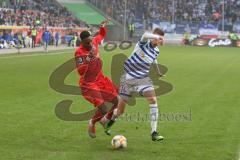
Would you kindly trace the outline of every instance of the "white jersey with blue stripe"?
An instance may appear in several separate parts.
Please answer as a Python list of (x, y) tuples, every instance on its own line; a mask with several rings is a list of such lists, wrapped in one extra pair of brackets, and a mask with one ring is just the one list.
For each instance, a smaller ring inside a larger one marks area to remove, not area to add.
[(133, 52), (129, 58), (125, 61), (124, 65), (124, 69), (128, 76), (139, 79), (147, 77), (150, 70), (150, 67), (152, 63), (156, 60), (158, 55), (159, 55), (159, 51), (158, 47), (152, 47), (151, 42), (149, 39), (148, 41), (144, 42), (139, 41), (136, 45)]

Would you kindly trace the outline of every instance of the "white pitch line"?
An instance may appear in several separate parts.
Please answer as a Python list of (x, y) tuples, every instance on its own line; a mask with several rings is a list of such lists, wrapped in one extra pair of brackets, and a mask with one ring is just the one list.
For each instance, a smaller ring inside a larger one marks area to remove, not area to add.
[(240, 148), (239, 151), (238, 160), (240, 160)]
[(51, 53), (52, 52), (48, 53), (36, 53), (24, 55), (19, 54), (21, 55), (11, 56), (12, 55), (7, 56), (3, 56), (1, 57), (0, 55), (0, 59), (7, 59), (16, 58), (27, 57), (42, 56), (47, 56), (61, 54), (67, 53), (66, 50), (65, 52), (61, 52)]
[(240, 146), (239, 144), (237, 156), (237, 160), (240, 160)]

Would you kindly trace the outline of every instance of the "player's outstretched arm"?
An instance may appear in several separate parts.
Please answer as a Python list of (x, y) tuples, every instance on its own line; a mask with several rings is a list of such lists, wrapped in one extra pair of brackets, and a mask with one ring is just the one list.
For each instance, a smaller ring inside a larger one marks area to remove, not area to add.
[(145, 32), (142, 36), (140, 41), (143, 42), (147, 42), (149, 38), (150, 39), (160, 39), (161, 37), (162, 36), (158, 35), (148, 32)]
[(102, 43), (100, 42), (106, 37), (107, 31), (106, 26), (110, 21), (110, 19), (108, 19), (104, 20), (104, 21), (100, 23), (100, 27), (98, 35), (93, 39), (98, 43)]

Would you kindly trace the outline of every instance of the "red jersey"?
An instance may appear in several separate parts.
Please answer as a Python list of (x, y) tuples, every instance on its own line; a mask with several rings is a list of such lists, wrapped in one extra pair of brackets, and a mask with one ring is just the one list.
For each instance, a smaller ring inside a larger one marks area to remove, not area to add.
[(110, 102), (116, 98), (118, 94), (116, 86), (113, 83), (109, 78), (104, 76), (102, 70), (102, 62), (100, 58), (98, 47), (101, 41), (105, 38), (106, 34), (106, 28), (101, 27), (98, 35), (92, 39), (92, 46), (93, 46), (91, 50), (86, 49), (82, 45), (77, 49), (75, 53), (75, 57), (77, 68), (77, 70), (80, 75), (80, 79), (79, 83), (82, 95), (87, 100), (91, 103), (96, 107), (100, 106), (104, 103), (106, 102)]
[[(101, 27), (99, 31), (99, 34), (92, 39), (92, 44), (93, 48), (91, 51), (85, 48), (81, 45), (80, 46), (76, 51), (75, 54), (75, 58), (76, 62), (77, 70), (80, 76), (80, 84), (87, 83), (93, 83), (103, 78), (104, 78), (104, 76), (102, 70), (102, 63), (100, 59), (99, 51), (98, 47), (102, 40), (105, 38), (106, 34), (106, 29), (105, 27)], [(94, 52), (94, 56), (93, 57), (89, 59), (88, 55), (89, 57), (90, 52)]]

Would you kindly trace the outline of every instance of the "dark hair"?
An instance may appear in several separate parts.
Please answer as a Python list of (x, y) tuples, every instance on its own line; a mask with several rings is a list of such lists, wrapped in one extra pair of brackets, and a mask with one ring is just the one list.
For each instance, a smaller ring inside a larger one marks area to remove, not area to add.
[(90, 32), (85, 30), (86, 31), (82, 31), (80, 34), (80, 37), (81, 41), (91, 36)]
[(154, 34), (157, 34), (161, 36), (165, 36), (163, 35), (165, 34), (163, 30), (159, 28), (155, 28), (153, 31)]

